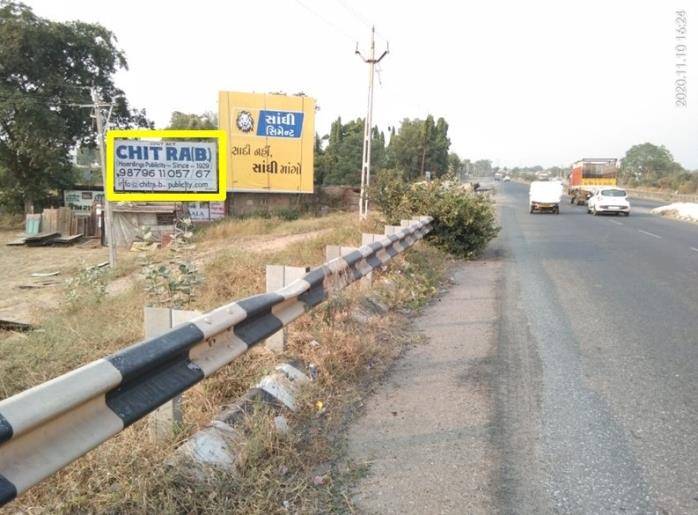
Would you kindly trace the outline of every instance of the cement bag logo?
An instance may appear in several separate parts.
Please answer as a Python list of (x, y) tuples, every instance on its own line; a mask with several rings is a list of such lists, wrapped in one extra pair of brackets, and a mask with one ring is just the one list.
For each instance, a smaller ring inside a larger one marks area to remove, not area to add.
[(280, 137), (291, 138), (300, 138), (302, 131), (304, 113), (300, 112), (279, 111), (261, 110), (259, 114), (259, 121), (257, 131), (258, 136)]
[(254, 118), (252, 114), (248, 111), (240, 111), (236, 118), (236, 125), (239, 130), (245, 133), (251, 132), (254, 128)]

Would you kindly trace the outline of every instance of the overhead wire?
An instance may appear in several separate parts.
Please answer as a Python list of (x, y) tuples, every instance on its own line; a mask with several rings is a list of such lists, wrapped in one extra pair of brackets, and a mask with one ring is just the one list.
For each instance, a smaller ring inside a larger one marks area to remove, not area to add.
[(379, 31), (375, 30), (375, 24), (373, 23), (364, 15), (354, 7), (347, 3), (346, 0), (335, 0), (339, 5), (356, 19), (367, 28), (374, 30), (376, 36), (383, 40), (387, 43), (387, 38), (380, 33)]
[(357, 38), (354, 37), (347, 32), (344, 28), (330, 20), (315, 10), (311, 8), (301, 0), (295, 0), (295, 2), (309, 12), (322, 21), (327, 25), (338, 31), (343, 36), (353, 42), (357, 42)]

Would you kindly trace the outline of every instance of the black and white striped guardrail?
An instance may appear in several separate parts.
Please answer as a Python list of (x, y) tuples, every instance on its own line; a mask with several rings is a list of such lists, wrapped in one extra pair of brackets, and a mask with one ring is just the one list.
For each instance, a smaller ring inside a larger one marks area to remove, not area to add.
[(275, 292), (257, 295), (224, 305), (174, 328), (160, 336), (143, 341), (35, 387), (0, 401), (0, 506), (96, 447), (163, 404), (210, 375), (327, 298), (330, 292), (341, 288), (389, 262), (394, 256), (410, 247), (430, 230), (431, 217), (421, 217), (404, 224), (400, 230), (344, 256), (332, 260), (312, 270), (302, 278)]

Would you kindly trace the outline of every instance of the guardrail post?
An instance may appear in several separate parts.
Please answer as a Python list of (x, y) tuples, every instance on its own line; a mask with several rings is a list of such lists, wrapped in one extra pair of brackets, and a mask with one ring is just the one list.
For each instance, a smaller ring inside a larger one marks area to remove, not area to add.
[(325, 260), (330, 261), (339, 257), (344, 256), (358, 249), (356, 247), (336, 245), (327, 245), (325, 250)]
[(362, 233), (362, 238), (361, 245), (363, 246), (368, 245), (375, 242), (375, 241), (383, 239), (385, 236), (384, 234), (368, 233)]
[[(346, 255), (359, 249), (355, 247), (347, 246), (329, 245), (326, 246), (325, 259), (328, 262), (338, 257)], [(372, 272), (370, 272), (360, 279), (359, 284), (361, 289), (369, 289), (372, 283)], [(367, 244), (362, 240), (362, 246)], [(384, 237), (381, 234), (380, 237)], [(371, 244), (374, 241), (370, 241)]]
[[(286, 286), (294, 281), (303, 277), (310, 269), (307, 267), (299, 267), (280, 265), (266, 265), (266, 293), (273, 292)], [(284, 327), (266, 339), (265, 344), (266, 348), (276, 353), (283, 352), (286, 348), (288, 329)]]
[[(175, 310), (175, 309), (145, 306), (144, 311), (144, 330), (146, 338), (156, 337), (166, 332), (173, 327), (189, 320), (201, 314), (197, 311)], [(183, 415), (181, 403), (181, 396), (177, 396), (161, 406), (150, 415), (149, 422), (151, 435), (155, 440), (160, 441), (170, 438), (175, 430), (183, 425)]]

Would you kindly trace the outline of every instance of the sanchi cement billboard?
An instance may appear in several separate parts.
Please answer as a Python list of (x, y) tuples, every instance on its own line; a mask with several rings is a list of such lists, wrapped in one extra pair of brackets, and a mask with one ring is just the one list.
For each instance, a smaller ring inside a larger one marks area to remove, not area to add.
[(314, 127), (315, 100), (309, 97), (235, 92), (219, 92), (219, 127), (228, 135), (229, 169), (227, 180), (228, 191), (312, 193), (314, 169), (313, 157), (315, 132)]

